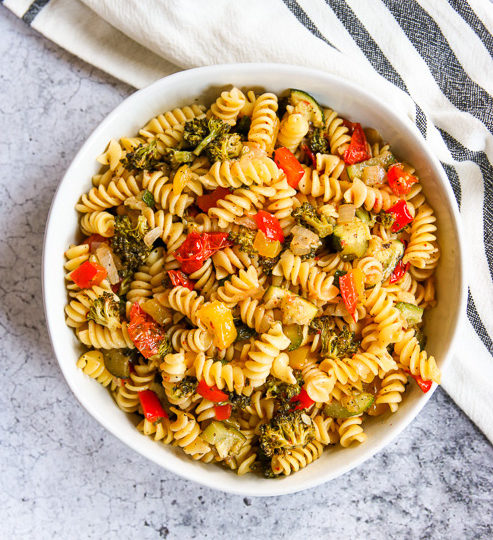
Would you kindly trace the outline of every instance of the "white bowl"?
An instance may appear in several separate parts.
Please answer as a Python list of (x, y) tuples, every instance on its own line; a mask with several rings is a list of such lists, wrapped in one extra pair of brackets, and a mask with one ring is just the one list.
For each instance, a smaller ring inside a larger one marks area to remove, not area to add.
[(415, 166), (423, 184), (426, 195), (438, 218), (438, 237), (442, 252), (436, 280), (439, 305), (427, 315), (428, 351), (435, 356), (439, 365), (443, 370), (450, 354), (458, 323), (465, 304), (465, 287), (458, 212), (452, 190), (440, 163), (431, 153), (415, 126), (405, 117), (401, 116), (364, 90), (326, 73), (300, 67), (272, 64), (240, 64), (212, 66), (181, 72), (162, 79), (126, 99), (97, 127), (76, 156), (59, 186), (49, 215), (45, 237), (43, 267), (43, 283), (46, 318), (53, 347), (62, 371), (71, 389), (87, 411), (113, 434), (139, 453), (174, 473), (212, 488), (243, 495), (268, 496), (291, 493), (318, 485), (342, 474), (363, 462), (391, 441), (412, 421), (431, 396), (433, 390), (424, 395), (413, 383), (408, 391), (397, 413), (391, 416), (371, 418), (364, 426), (369, 438), (364, 444), (347, 449), (337, 448), (326, 450), (320, 459), (298, 473), (282, 479), (266, 479), (253, 475), (239, 476), (218, 466), (194, 462), (177, 449), (157, 443), (135, 430), (135, 420), (118, 409), (107, 390), (76, 368), (76, 361), (80, 353), (80, 346), (73, 333), (64, 323), (64, 307), (67, 301), (63, 272), (64, 252), (75, 239), (78, 219), (74, 206), (82, 193), (91, 187), (91, 177), (98, 169), (95, 158), (104, 150), (109, 139), (134, 134), (147, 120), (161, 112), (199, 100), (209, 103), (225, 85), (234, 84), (242, 88), (259, 87), (277, 93), (294, 86), (310, 92), (321, 104), (331, 106), (342, 115), (378, 130), (396, 153)]

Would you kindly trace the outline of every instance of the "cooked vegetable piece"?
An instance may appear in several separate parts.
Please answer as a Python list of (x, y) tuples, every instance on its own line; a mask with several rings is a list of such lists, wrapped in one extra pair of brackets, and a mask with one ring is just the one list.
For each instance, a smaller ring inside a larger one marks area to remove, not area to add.
[(287, 350), (290, 351), (297, 349), (301, 345), (303, 336), (302, 327), (297, 324), (292, 324), (283, 327), (283, 331), (286, 336), (290, 339), (291, 343)]
[(367, 250), (371, 236), (368, 225), (356, 219), (354, 222), (339, 224), (334, 227), (332, 238), (332, 243), (335, 250), (340, 252), (341, 258), (345, 261), (350, 261), (364, 256)]
[(215, 447), (219, 457), (223, 459), (227, 457), (231, 457), (237, 454), (247, 439), (240, 431), (230, 426), (228, 426), (223, 422), (215, 420), (211, 422), (201, 434), (201, 438), (206, 442)]
[(224, 133), (217, 137), (206, 146), (205, 152), (211, 163), (218, 161), (227, 161), (239, 157), (242, 152), (243, 144), (241, 140), (241, 136), (237, 133)]
[(275, 258), (281, 252), (282, 246), (280, 241), (273, 240), (269, 240), (260, 229), (256, 234), (253, 244), (253, 248), (260, 256), (270, 258)]
[(284, 288), (274, 286), (270, 286), (268, 290), (264, 293), (263, 299), (267, 309), (280, 308), (282, 312), (284, 324), (293, 324), (302, 325), (307, 324), (315, 317), (318, 312), (317, 306), (300, 296)]
[(231, 310), (223, 303), (219, 301), (213, 301), (202, 306), (197, 313), (198, 319), (207, 327), (210, 334), (213, 335), (213, 342), (215, 346), (221, 349), (225, 349), (234, 342), (237, 336), (237, 331), (235, 327)]
[(395, 304), (395, 307), (401, 311), (403, 317), (409, 325), (415, 325), (421, 323), (424, 309), (414, 304), (409, 303), (405, 302), (399, 302)]
[(390, 187), (395, 194), (399, 196), (406, 195), (410, 190), (413, 184), (418, 183), (418, 178), (412, 175), (407, 173), (401, 163), (395, 163), (389, 167), (387, 175), (387, 179)]
[(349, 418), (349, 417), (362, 414), (366, 410), (372, 405), (375, 399), (373, 394), (365, 392), (355, 393), (348, 396), (343, 396), (339, 402), (333, 402), (324, 405), (324, 413), (328, 416), (335, 418)]
[(297, 188), (299, 183), (305, 172), (302, 166), (292, 152), (288, 149), (284, 147), (276, 149), (274, 156), (274, 160), (278, 167), (282, 169), (286, 176), (287, 181), (290, 186), (295, 189)]
[(190, 279), (184, 272), (177, 270), (169, 270), (168, 275), (170, 279), (172, 284), (174, 287), (178, 286), (182, 286), (187, 288), (190, 290), (194, 290), (195, 282)]
[(139, 391), (138, 394), (139, 400), (143, 410), (144, 415), (147, 420), (151, 422), (155, 422), (161, 418), (169, 418), (166, 412), (163, 408), (161, 403), (157, 395), (153, 391), (149, 390)]
[(366, 140), (366, 137), (360, 123), (354, 123), (354, 127), (350, 143), (344, 154), (344, 160), (347, 165), (352, 165), (369, 159), (370, 157)]
[(275, 241), (284, 242), (284, 235), (278, 219), (273, 215), (261, 209), (254, 217), (257, 224), (258, 228), (265, 236), (268, 240)]
[[(307, 119), (312, 122), (315, 127), (323, 127), (325, 122), (324, 112), (322, 108), (315, 99), (311, 95), (304, 91), (296, 89), (291, 89), (289, 98), (290, 104), (297, 108), (300, 112), (305, 111)], [(298, 106), (303, 103), (303, 108)]]
[(403, 256), (405, 248), (403, 243), (395, 239), (382, 245), (380, 249), (371, 254), (383, 265), (383, 280), (387, 279), (392, 273)]
[(289, 449), (305, 445), (313, 439), (315, 434), (311, 418), (302, 410), (286, 411), (282, 411), (272, 418), (272, 420), (268, 423), (260, 425), (260, 446), (262, 450), (267, 456), (271, 456), (277, 451), (281, 449)]
[(151, 170), (157, 166), (159, 162), (160, 156), (157, 146), (156, 139), (147, 144), (141, 144), (131, 152), (128, 152), (124, 158), (121, 161), (124, 167), (129, 170), (133, 169), (142, 170)]
[(197, 197), (196, 204), (203, 212), (207, 213), (210, 208), (217, 206), (218, 201), (225, 198), (231, 191), (227, 188), (222, 187), (218, 186), (214, 191)]
[(110, 329), (114, 329), (120, 327), (120, 303), (118, 297), (112, 293), (108, 292), (104, 292), (92, 301), (87, 317), (87, 318), (92, 320), (99, 324), (107, 327)]
[(310, 158), (312, 161), (314, 168), (316, 165), (316, 159), (314, 154), (319, 153), (324, 154), (329, 153), (329, 145), (327, 140), (325, 136), (325, 130), (321, 127), (315, 127), (308, 133), (308, 145), (307, 149), (311, 152)]
[(308, 408), (314, 404), (315, 402), (314, 400), (310, 398), (305, 388), (303, 387), (298, 395), (294, 396), (291, 400), (292, 403), (296, 403), (295, 409), (304, 409)]
[(219, 402), (223, 402), (228, 400), (228, 394), (220, 390), (215, 386), (209, 387), (203, 379), (198, 384), (196, 391), (199, 394), (203, 397), (215, 403)]
[(130, 374), (130, 370), (131, 360), (127, 350), (123, 349), (109, 349), (103, 351), (105, 368), (114, 376), (123, 379), (127, 379)]
[(71, 272), (70, 277), (79, 288), (84, 289), (98, 285), (107, 277), (107, 273), (104, 267), (96, 263), (86, 261), (73, 271)]
[(216, 252), (232, 244), (228, 239), (228, 233), (215, 232), (209, 233), (200, 233), (193, 231), (188, 234), (186, 239), (180, 247), (174, 254), (175, 258), (181, 263), (181, 270), (188, 274), (195, 272), (201, 268), (205, 260), (209, 258)]
[(232, 405), (230, 404), (225, 404), (223, 405), (218, 405), (214, 406), (215, 415), (216, 419), (220, 421), (229, 419), (231, 415), (232, 411)]
[(151, 298), (146, 300), (142, 302), (141, 307), (143, 311), (152, 317), (157, 323), (161, 325), (165, 325), (170, 320), (171, 316), (170, 311), (155, 299)]
[(356, 178), (362, 178), (363, 170), (367, 167), (375, 166), (378, 165), (382, 167), (387, 170), (390, 165), (396, 162), (396, 160), (392, 153), (386, 152), (381, 155), (367, 160), (362, 162), (353, 164), (348, 166), (346, 170), (349, 178), (352, 182)]
[(333, 233), (333, 226), (324, 215), (319, 215), (316, 209), (308, 202), (304, 202), (301, 206), (294, 210), (292, 214), (298, 224), (303, 226), (315, 232), (320, 238), (324, 238)]
[(390, 208), (386, 211), (391, 214), (392, 214), (395, 220), (391, 228), (391, 232), (398, 232), (408, 225), (413, 221), (413, 217), (410, 212), (406, 202), (404, 199), (401, 199)]

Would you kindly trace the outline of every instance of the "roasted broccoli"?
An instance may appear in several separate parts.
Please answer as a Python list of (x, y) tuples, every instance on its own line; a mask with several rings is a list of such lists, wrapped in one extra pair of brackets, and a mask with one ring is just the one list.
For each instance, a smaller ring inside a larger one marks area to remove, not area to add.
[(163, 155), (163, 160), (173, 169), (179, 168), (183, 164), (190, 163), (194, 160), (196, 156), (192, 152), (183, 150), (179, 150), (172, 148), (167, 148)]
[(164, 337), (162, 341), (160, 342), (158, 352), (160, 358), (164, 358), (167, 354), (170, 354), (174, 352), (173, 348), (170, 341), (167, 337)]
[(104, 293), (93, 300), (86, 318), (93, 320), (98, 324), (108, 327), (110, 329), (114, 329), (120, 326), (120, 303), (118, 298), (111, 292), (102, 292)]
[(216, 138), (206, 146), (205, 152), (210, 162), (213, 163), (217, 161), (225, 161), (233, 159), (239, 156), (241, 153), (243, 146), (240, 135), (236, 133), (225, 133)]
[(115, 216), (115, 233), (111, 241), (111, 245), (114, 252), (120, 259), (123, 267), (119, 274), (124, 279), (132, 275), (148, 256), (151, 250), (151, 248), (145, 244), (143, 239), (148, 229), (147, 221), (144, 216), (139, 216), (136, 226), (134, 226), (129, 216), (124, 215), (122, 216)]
[(271, 456), (283, 450), (305, 445), (314, 438), (314, 428), (311, 418), (301, 409), (290, 411), (283, 411), (275, 415), (270, 422), (260, 426), (260, 447), (266, 456)]
[(262, 268), (263, 272), (267, 275), (271, 275), (272, 273), (273, 268), (275, 267), (278, 262), (280, 258), (280, 254), (277, 256), (272, 258), (266, 257), (259, 257), (258, 262), (259, 264)]
[(234, 411), (242, 410), (249, 406), (251, 402), (251, 397), (239, 394), (235, 392), (229, 392), (229, 402), (232, 406)]
[(270, 375), (267, 379), (266, 384), (266, 397), (270, 398), (271, 397), (276, 398), (280, 404), (280, 410), (285, 410), (293, 408), (293, 405), (290, 400), (300, 393), (304, 381), (300, 370), (294, 370), (293, 373), (297, 381), (296, 384), (292, 384), (286, 383)]
[(248, 137), (248, 133), (250, 129), (251, 123), (251, 118), (248, 116), (242, 116), (237, 122), (235, 127), (234, 130), (241, 135), (242, 135), (246, 138)]
[(292, 215), (299, 224), (315, 232), (320, 238), (324, 238), (330, 235), (333, 231), (333, 226), (324, 215), (319, 215), (316, 209), (309, 203), (305, 202), (299, 207), (293, 211)]
[(321, 344), (321, 355), (340, 358), (350, 357), (358, 351), (359, 343), (355, 338), (355, 333), (350, 331), (349, 327), (345, 325), (338, 335), (335, 330), (330, 316), (323, 316), (315, 318), (311, 321), (310, 326), (311, 331), (317, 333), (321, 334), (320, 338)]
[(173, 394), (175, 398), (186, 398), (192, 395), (195, 391), (198, 385), (198, 380), (194, 377), (190, 376), (186, 376), (176, 384), (173, 388)]
[(395, 221), (395, 217), (390, 213), (383, 210), (381, 210), (377, 216), (376, 214), (375, 221), (380, 224), (385, 228), (390, 228), (393, 224)]
[(243, 226), (240, 226), (237, 232), (229, 232), (229, 240), (236, 244), (240, 246), (240, 250), (252, 255), (256, 254), (257, 252), (253, 246), (256, 234), (256, 231)]
[(318, 127), (314, 127), (310, 132), (308, 136), (308, 145), (310, 149), (314, 154), (319, 153), (327, 153), (329, 149), (327, 140), (323, 128)]
[(216, 118), (213, 117), (209, 118), (194, 119), (185, 123), (184, 130), (184, 140), (190, 147), (194, 148), (193, 152), (197, 157), (206, 148), (208, 144), (218, 137), (229, 132), (231, 127), (228, 123)]
[(133, 169), (142, 170), (151, 170), (157, 166), (159, 162), (160, 155), (158, 151), (156, 141), (154, 140), (147, 144), (141, 144), (132, 152), (127, 153), (125, 157), (121, 161), (124, 167), (129, 170)]

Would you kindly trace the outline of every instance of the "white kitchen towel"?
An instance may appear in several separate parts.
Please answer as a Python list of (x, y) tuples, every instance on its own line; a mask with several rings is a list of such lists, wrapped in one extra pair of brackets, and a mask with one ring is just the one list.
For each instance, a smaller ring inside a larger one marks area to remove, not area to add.
[(44, 35), (79, 57), (136, 87), (142, 87), (163, 76), (190, 67), (223, 63), (268, 61), (302, 65), (322, 69), (364, 86), (407, 114), (415, 123), (443, 165), (453, 188), (463, 218), (468, 266), (469, 294), (467, 312), (454, 358), (444, 375), (443, 387), (493, 443), (493, 416), (490, 403), (493, 392), (493, 101), (493, 4), (486, 0), (337, 0), (151, 0), (5, 0), (3, 4)]

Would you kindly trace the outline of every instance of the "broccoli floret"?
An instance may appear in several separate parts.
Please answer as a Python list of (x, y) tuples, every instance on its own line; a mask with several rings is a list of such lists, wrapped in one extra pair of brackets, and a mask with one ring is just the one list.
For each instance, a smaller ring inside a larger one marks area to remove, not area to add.
[(132, 275), (137, 269), (147, 258), (151, 250), (144, 242), (143, 239), (148, 229), (147, 221), (144, 216), (139, 216), (135, 227), (128, 215), (115, 216), (114, 236), (112, 238), (111, 245), (114, 252), (120, 258), (123, 268), (120, 272), (120, 276), (124, 279)]
[(192, 151), (196, 156), (200, 155), (203, 150), (215, 139), (223, 134), (228, 133), (231, 128), (229, 124), (217, 118), (212, 117), (210, 118), (195, 119), (185, 123), (184, 130), (184, 139), (190, 146), (196, 148)]
[(280, 253), (279, 255), (273, 258), (265, 257), (259, 257), (259, 261), (258, 259), (259, 264), (262, 268), (263, 272), (267, 275), (271, 275), (272, 273), (273, 268), (275, 267), (278, 262), (280, 258)]
[(189, 151), (179, 150), (172, 148), (166, 148), (163, 155), (163, 160), (170, 165), (171, 168), (174, 169), (179, 168), (183, 164), (187, 163), (191, 163), (196, 157), (193, 153)]
[(205, 151), (208, 158), (212, 163), (219, 161), (225, 161), (233, 159), (239, 156), (242, 150), (243, 146), (240, 135), (236, 133), (225, 133), (220, 136), (216, 137), (213, 141), (208, 144)]
[(234, 322), (237, 332), (237, 336), (235, 341), (244, 341), (256, 335), (257, 333), (256, 331), (240, 321), (241, 320), (235, 320)]
[(256, 235), (256, 231), (243, 226), (240, 226), (237, 232), (229, 232), (229, 240), (236, 244), (240, 246), (240, 250), (245, 252), (251, 255), (255, 255), (257, 252), (253, 245)]
[(395, 221), (395, 217), (390, 213), (386, 212), (383, 210), (381, 210), (378, 215), (376, 215), (375, 219), (376, 223), (382, 224), (384, 228), (390, 228), (393, 224)]
[(157, 166), (159, 162), (160, 155), (157, 148), (157, 142), (154, 140), (149, 143), (140, 145), (132, 152), (127, 153), (125, 157), (120, 161), (127, 170), (135, 169), (140, 170), (151, 170)]
[(301, 409), (279, 413), (268, 423), (260, 426), (260, 447), (266, 456), (271, 456), (283, 450), (305, 445), (314, 438), (314, 429), (313, 424), (309, 416)]
[(99, 324), (107, 327), (110, 329), (114, 329), (120, 326), (120, 303), (118, 298), (113, 294), (109, 292), (102, 292), (104, 293), (93, 300), (87, 316), (87, 318), (92, 320)]
[(161, 358), (163, 358), (168, 354), (170, 354), (174, 352), (173, 348), (170, 341), (167, 337), (164, 337), (162, 341), (160, 342), (158, 350), (158, 353)]
[(234, 411), (242, 410), (251, 405), (251, 397), (238, 394), (235, 392), (229, 392), (229, 402), (232, 406)]
[(311, 131), (308, 136), (308, 143), (310, 150), (314, 153), (327, 153), (329, 149), (327, 140), (323, 128), (318, 127), (314, 127)]
[(316, 210), (310, 203), (306, 202), (293, 211), (292, 215), (300, 226), (301, 225), (315, 232), (320, 238), (324, 238), (333, 233), (333, 226), (324, 215), (320, 216)]
[(279, 409), (284, 410), (292, 408), (293, 404), (291, 403), (291, 399), (299, 394), (304, 383), (301, 371), (299, 370), (292, 370), (297, 382), (293, 384), (286, 383), (270, 375), (267, 379), (266, 383), (266, 397), (276, 398), (280, 404)]
[(349, 357), (356, 353), (360, 344), (355, 338), (355, 333), (350, 331), (349, 327), (345, 325), (338, 335), (336, 332), (330, 316), (323, 316), (315, 318), (311, 321), (310, 326), (311, 331), (320, 334), (321, 348), (321, 352), (322, 356), (327, 356), (341, 358)]
[(250, 129), (251, 123), (251, 118), (248, 116), (243, 116), (238, 120), (234, 129), (238, 133), (246, 138), (248, 137), (248, 133)]
[(173, 393), (174, 397), (179, 398), (186, 398), (192, 395), (195, 391), (198, 385), (198, 380), (194, 377), (190, 376), (186, 376), (173, 387)]

